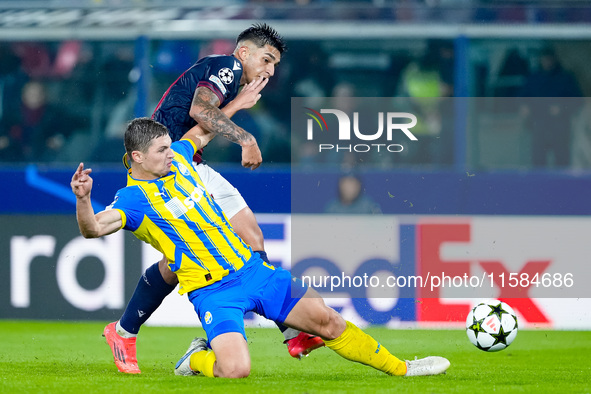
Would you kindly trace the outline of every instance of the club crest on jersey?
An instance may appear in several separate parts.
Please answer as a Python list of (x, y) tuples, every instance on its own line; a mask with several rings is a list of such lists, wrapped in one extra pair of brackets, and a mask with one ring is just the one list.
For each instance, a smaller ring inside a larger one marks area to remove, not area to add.
[(179, 162), (177, 165), (178, 170), (185, 176), (188, 176), (190, 173), (188, 168), (181, 163)]
[(233, 82), (234, 78), (234, 76), (233, 71), (226, 67), (227, 68), (223, 68), (218, 72), (218, 76), (224, 84), (229, 84)]
[(211, 324), (212, 320), (212, 316), (211, 312), (207, 311), (204, 316), (204, 320), (206, 324)]

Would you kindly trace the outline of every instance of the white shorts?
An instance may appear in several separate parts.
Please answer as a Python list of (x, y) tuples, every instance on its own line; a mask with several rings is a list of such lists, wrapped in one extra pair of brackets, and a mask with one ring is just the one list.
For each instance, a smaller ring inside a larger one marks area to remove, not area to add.
[(212, 195), (217, 204), (221, 207), (228, 219), (230, 219), (241, 210), (248, 206), (238, 190), (216, 171), (204, 163), (198, 164), (193, 163), (193, 166), (197, 172), (205, 186), (206, 190)]

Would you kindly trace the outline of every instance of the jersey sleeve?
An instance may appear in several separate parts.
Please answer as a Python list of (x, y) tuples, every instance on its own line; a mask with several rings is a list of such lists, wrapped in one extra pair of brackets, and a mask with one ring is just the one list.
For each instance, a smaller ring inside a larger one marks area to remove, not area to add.
[(182, 140), (172, 143), (171, 147), (173, 151), (179, 154), (190, 163), (193, 161), (193, 157), (196, 151), (194, 142), (188, 139), (180, 139)]
[(204, 86), (213, 91), (218, 97), (220, 101), (220, 107), (226, 100), (231, 101), (236, 95), (240, 86), (240, 80), (242, 76), (242, 63), (232, 56), (215, 56), (210, 58), (206, 74), (202, 80), (198, 83), (197, 87)]
[(120, 211), (122, 215), (123, 229), (131, 231), (134, 231), (138, 229), (142, 222), (144, 217), (144, 213), (137, 209), (137, 199), (132, 198), (133, 192), (128, 188), (120, 189), (116, 194), (114, 200), (106, 209), (116, 209)]

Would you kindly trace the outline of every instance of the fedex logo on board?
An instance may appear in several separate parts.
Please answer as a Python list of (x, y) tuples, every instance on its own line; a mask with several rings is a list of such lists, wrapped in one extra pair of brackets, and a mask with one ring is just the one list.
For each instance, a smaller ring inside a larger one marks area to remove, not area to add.
[[(292, 274), (314, 287), (324, 296), (326, 302), (339, 311), (354, 312), (367, 323), (386, 324), (395, 321), (415, 321), (427, 323), (462, 323), (476, 301), (494, 298), (508, 302), (520, 316), (524, 323), (549, 325), (553, 322), (544, 308), (537, 305), (535, 298), (540, 296), (539, 282), (544, 278), (548, 285), (553, 274), (547, 272), (554, 262), (556, 244), (547, 241), (546, 250), (541, 250), (537, 239), (544, 231), (540, 224), (522, 219), (472, 217), (463, 219), (435, 219), (421, 216), (410, 224), (402, 224), (396, 216), (383, 216), (381, 222), (368, 225), (363, 223), (376, 218), (362, 217), (337, 217), (340, 234), (329, 237), (323, 236), (335, 222), (320, 216), (314, 217), (306, 216), (302, 223), (292, 226), (291, 241), (297, 253), (292, 256)], [(349, 305), (341, 310), (333, 305), (339, 297), (347, 297)], [(301, 242), (302, 234), (317, 230), (314, 237), (307, 237)], [(349, 231), (353, 231), (355, 240), (345, 240)], [(536, 237), (526, 236), (541, 229)], [(558, 259), (569, 259), (566, 255), (559, 255)]]
[[(422, 277), (455, 278), (467, 278), (478, 272), (478, 278), (482, 277), (483, 282), (478, 284), (480, 288), (485, 287), (493, 288), (499, 293), (493, 297), (506, 302), (529, 323), (551, 324), (550, 318), (532, 300), (530, 292), (535, 278), (541, 278), (552, 263), (551, 259), (535, 259), (524, 257), (522, 262), (516, 261), (516, 253), (506, 246), (504, 254), (510, 261), (505, 261), (500, 257), (503, 253), (495, 253), (495, 247), (481, 247), (484, 238), (493, 246), (496, 240), (488, 234), (482, 234), (475, 243), (472, 222), (464, 223), (420, 223), (416, 225), (417, 275)], [(470, 303), (457, 300), (451, 301), (445, 300), (445, 287), (417, 287), (417, 321), (428, 322), (459, 322), (464, 321), (471, 307)], [(515, 279), (509, 283), (509, 278)]]

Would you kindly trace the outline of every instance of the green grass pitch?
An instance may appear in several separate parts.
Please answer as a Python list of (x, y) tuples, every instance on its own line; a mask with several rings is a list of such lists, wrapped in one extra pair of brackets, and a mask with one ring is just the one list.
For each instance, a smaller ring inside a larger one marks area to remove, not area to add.
[(470, 344), (463, 330), (392, 330), (376, 327), (365, 329), (399, 358), (409, 359), (431, 355), (446, 356), (452, 363), (446, 375), (409, 378), (388, 376), (371, 368), (343, 360), (327, 348), (319, 349), (302, 361), (289, 358), (278, 329), (252, 328), (247, 330), (252, 361), (251, 376), (245, 379), (235, 380), (174, 376), (174, 364), (184, 354), (191, 338), (205, 334), (200, 328), (143, 327), (138, 340), (138, 357), (142, 375), (127, 375), (117, 372), (109, 349), (101, 335), (105, 323), (91, 323), (20, 321), (0, 320), (0, 393), (13, 393), (146, 393), (167, 392), (228, 393), (401, 393), (548, 392), (567, 393), (591, 392), (591, 331), (522, 330), (509, 348), (497, 353), (484, 353)]

